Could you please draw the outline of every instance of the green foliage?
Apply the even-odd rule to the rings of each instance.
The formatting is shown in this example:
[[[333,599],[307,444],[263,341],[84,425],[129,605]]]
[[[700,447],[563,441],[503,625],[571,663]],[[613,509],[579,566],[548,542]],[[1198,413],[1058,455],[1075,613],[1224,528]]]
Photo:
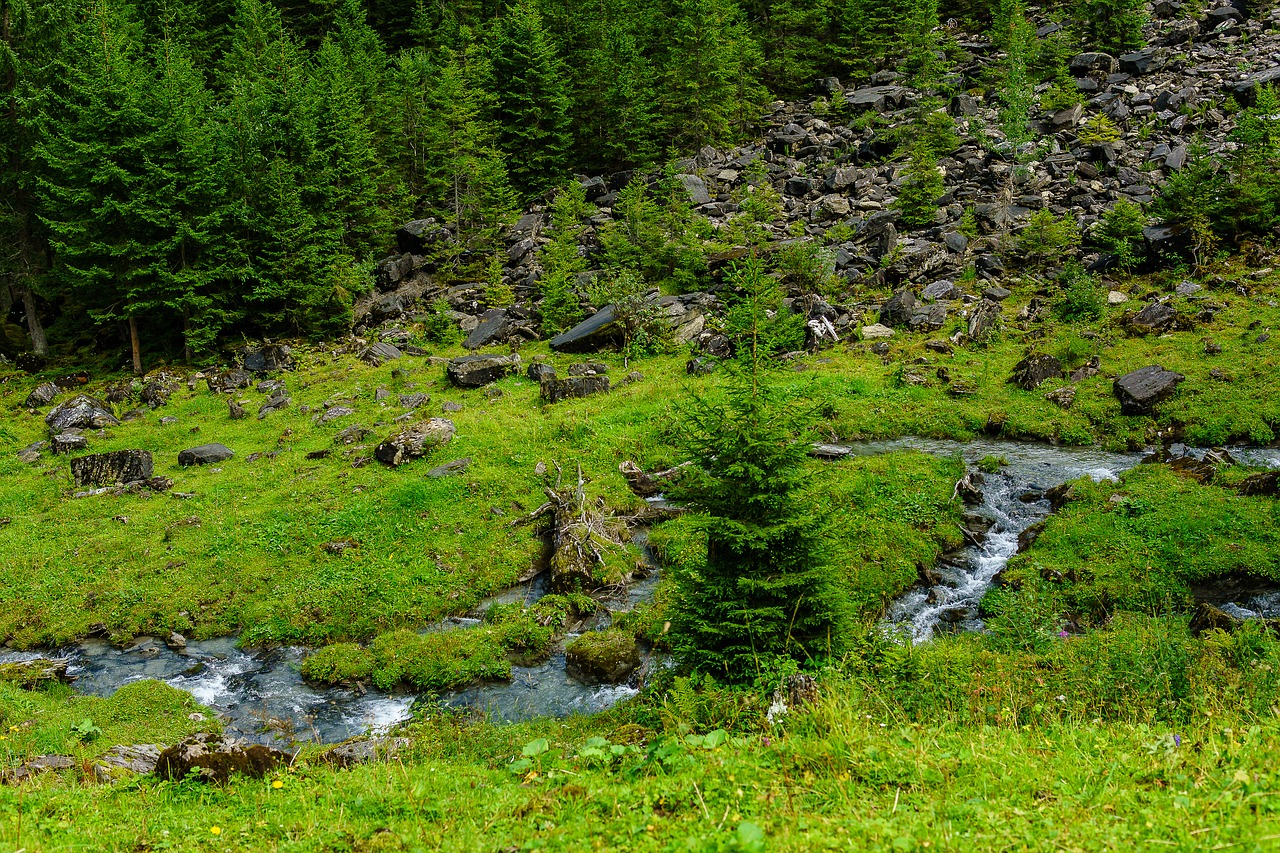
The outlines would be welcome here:
[[[1076,0],[1076,14],[1088,43],[1095,49],[1117,55],[1138,50],[1146,44],[1141,30],[1146,22],[1146,4],[1140,0]]]
[[[615,320],[622,337],[622,351],[624,355],[624,365],[631,359],[655,354],[667,348],[671,341],[670,327],[663,321],[654,295],[635,272],[625,269],[603,272],[588,290],[588,297],[598,306],[613,305]]]
[[[1081,142],[1086,145],[1098,145],[1117,142],[1121,137],[1120,131],[1109,117],[1102,113],[1098,113],[1083,124],[1080,129],[1078,137]]]
[[[1092,240],[1104,251],[1112,255],[1120,269],[1129,270],[1139,263],[1145,253],[1143,231],[1148,219],[1139,204],[1122,199],[1106,211],[1095,226],[1091,233]]]
[[[757,263],[736,270],[733,283],[745,293],[738,311],[738,363],[733,365],[723,401],[695,397],[684,412],[684,443],[696,467],[680,479],[674,499],[702,514],[701,526],[707,541],[706,565],[699,571],[675,571],[679,602],[672,616],[672,646],[686,665],[739,681],[753,678],[763,658],[780,654],[804,661],[841,653],[845,644],[851,607],[825,547],[823,518],[803,498],[809,417],[779,389],[768,372],[768,322],[764,312],[770,288]]]
[[[1016,148],[1031,138],[1029,123],[1031,106],[1034,102],[1034,84],[1028,66],[1032,59],[1035,40],[1035,29],[1027,19],[1024,0],[1000,0],[994,13],[992,39],[1006,51],[1006,59],[1001,65],[999,86],[1002,104],[998,118],[1000,130]]]
[[[945,191],[945,184],[936,159],[928,150],[916,149],[905,171],[902,186],[895,204],[901,212],[903,223],[913,227],[922,227],[933,223],[938,212],[938,201]]]
[[[304,678],[323,683],[367,680],[384,690],[402,686],[431,691],[455,689],[478,681],[510,677],[510,664],[503,648],[492,631],[475,629],[444,631],[421,634],[409,631],[398,631],[380,635],[366,649],[352,644],[337,644],[320,649],[304,661],[302,671]]]
[[[1017,235],[1017,252],[1027,262],[1037,267],[1042,267],[1051,260],[1059,261],[1079,247],[1081,242],[1079,227],[1074,217],[1068,213],[1056,218],[1050,210],[1039,210],[1032,214],[1028,223]]]
[[[1078,261],[1070,261],[1064,267],[1059,277],[1060,293],[1053,303],[1053,309],[1056,316],[1065,321],[1072,322],[1097,319],[1103,315],[1105,308],[1105,300],[1103,289],[1097,279],[1087,273]]]
[[[835,271],[835,258],[831,251],[816,243],[797,241],[786,245],[774,254],[772,259],[774,267],[786,283],[798,287],[803,293],[812,293],[830,297],[836,295],[844,284]]]
[[[452,317],[452,309],[447,300],[442,298],[434,301],[424,318],[422,326],[422,333],[424,338],[431,343],[447,345],[459,342],[463,338],[457,322]]]

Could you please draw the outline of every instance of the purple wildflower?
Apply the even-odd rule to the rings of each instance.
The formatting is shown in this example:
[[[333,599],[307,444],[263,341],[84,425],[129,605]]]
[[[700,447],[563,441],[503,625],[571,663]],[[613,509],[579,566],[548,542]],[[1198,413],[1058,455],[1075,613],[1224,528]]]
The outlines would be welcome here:
[[[1181,743],[1181,739],[1180,734],[1175,733],[1173,737],[1174,741],[1176,747],[1180,747]]]
[[[1068,631],[1064,630],[1060,630],[1058,633],[1059,638],[1065,639],[1070,636]]]

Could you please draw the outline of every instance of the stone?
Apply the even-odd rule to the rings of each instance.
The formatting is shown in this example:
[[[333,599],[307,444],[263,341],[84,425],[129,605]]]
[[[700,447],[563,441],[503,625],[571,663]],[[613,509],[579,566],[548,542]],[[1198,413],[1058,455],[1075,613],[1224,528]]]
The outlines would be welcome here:
[[[967,335],[970,340],[977,341],[985,341],[998,327],[1002,311],[1000,302],[984,299],[978,302],[971,311],[968,320]]]
[[[546,403],[553,403],[568,399],[585,397],[593,394],[606,392],[610,390],[610,378],[606,375],[592,375],[572,376],[562,379],[551,379],[540,383],[541,397]]]
[[[386,258],[377,265],[375,275],[375,286],[381,291],[391,291],[404,279],[412,273],[414,267],[413,256],[409,253],[402,254]]]
[[[474,350],[487,346],[504,342],[510,335],[511,322],[508,318],[508,312],[504,309],[490,309],[483,314],[478,325],[469,334],[462,345],[469,350]]]
[[[937,303],[930,305],[926,305],[922,303],[917,303],[915,310],[907,323],[911,331],[926,333],[936,331],[942,328],[945,324],[948,312],[945,304]]]
[[[881,112],[891,111],[899,107],[906,99],[907,93],[904,88],[893,85],[884,85],[859,88],[851,93],[845,92],[846,105],[851,111],[858,112],[870,111]]]
[[[50,441],[50,449],[56,455],[64,455],[88,448],[88,441],[86,437],[77,433],[64,433],[52,437]]]
[[[436,479],[458,473],[462,473],[466,471],[472,461],[470,457],[465,457],[435,467],[429,470],[426,474],[426,477]]]
[[[69,756],[57,755],[43,755],[28,761],[15,768],[0,770],[0,782],[8,784],[20,784],[36,776],[46,773],[69,770],[77,766],[77,760]]]
[[[396,231],[397,247],[402,254],[422,255],[427,254],[428,248],[442,242],[449,242],[452,238],[452,234],[448,229],[437,224],[436,220],[432,218],[409,221]]]
[[[531,380],[539,383],[556,378],[556,371],[552,366],[541,362],[533,362],[529,364],[526,373],[527,377]]]
[[[1074,402],[1076,395],[1076,389],[1071,386],[1065,386],[1049,392],[1045,395],[1045,399],[1064,409],[1069,409]]]
[[[369,430],[361,425],[357,424],[348,427],[344,429],[336,435],[334,439],[335,443],[346,445],[350,445],[358,443],[371,433]]]
[[[289,407],[291,403],[291,399],[283,388],[280,388],[271,395],[259,408],[257,416],[259,420],[265,419],[267,415],[273,412],[282,410]]]
[[[1140,76],[1155,70],[1164,63],[1157,62],[1157,51],[1153,48],[1147,48],[1128,54],[1119,56],[1119,66],[1122,72],[1135,76]]]
[[[381,342],[375,342],[363,350],[358,356],[361,360],[375,367],[381,366],[385,362],[401,358],[403,354],[399,349],[389,343]]]
[[[290,348],[284,345],[269,344],[258,348],[251,348],[244,351],[243,358],[243,368],[252,373],[271,373],[286,370],[294,370],[295,364]]]
[[[1277,496],[1280,492],[1280,471],[1267,471],[1247,477],[1238,484],[1236,488],[1238,494],[1245,496]]]
[[[616,324],[615,308],[611,303],[573,328],[551,339],[548,344],[553,351],[562,352],[592,352],[604,346],[618,343],[621,339],[621,333]]]
[[[896,327],[906,325],[913,315],[917,301],[913,293],[905,288],[896,292],[881,308],[879,319],[880,324],[890,327]]]
[[[1061,377],[1063,373],[1063,366],[1059,359],[1051,355],[1040,353],[1036,353],[1026,357],[1016,364],[1009,381],[1026,391],[1031,391],[1035,390],[1048,379]]]
[[[1177,319],[1177,311],[1167,303],[1153,302],[1129,319],[1128,323],[1130,330],[1139,335],[1153,334],[1160,334],[1170,329]]]
[[[40,408],[50,403],[61,393],[61,389],[54,383],[43,383],[35,388],[26,398],[23,405],[29,408]]]
[[[234,452],[221,443],[210,443],[181,451],[178,456],[178,465],[183,466],[213,464],[229,460],[234,456]]]
[[[950,280],[940,280],[930,284],[923,289],[921,293],[922,298],[929,301],[952,301],[960,299],[963,295],[960,289]]]
[[[92,760],[92,771],[95,781],[105,784],[109,784],[136,776],[148,775],[154,772],[161,754],[161,748],[153,744],[121,745],[114,746],[104,754]]]
[[[348,741],[337,745],[319,755],[318,760],[338,768],[345,768],[377,761],[386,761],[396,757],[403,750],[408,749],[412,742],[409,738],[397,737],[368,737]]]
[[[395,467],[427,455],[437,448],[451,441],[457,431],[452,421],[442,418],[432,418],[399,430],[391,435],[375,449],[375,458],[387,465]]]
[[[691,174],[680,174],[675,177],[685,191],[691,205],[695,207],[710,203],[712,199],[702,178]]]
[[[1107,301],[1109,305],[1118,305],[1123,304],[1129,301],[1129,297],[1122,292],[1114,290],[1109,290],[1107,297]]]
[[[862,337],[865,340],[892,338],[895,334],[895,330],[879,323],[862,327],[861,331]]]
[[[1172,396],[1185,377],[1181,374],[1166,370],[1161,365],[1152,365],[1134,371],[1116,379],[1113,386],[1113,391],[1121,403],[1122,413],[1126,415],[1144,415],[1152,413],[1156,405]]]
[[[430,396],[424,393],[418,392],[406,394],[399,394],[398,401],[401,407],[411,410],[418,408],[430,401]]]
[[[1117,61],[1113,56],[1100,52],[1089,52],[1077,55],[1068,62],[1068,69],[1074,77],[1085,77],[1092,73],[1111,74],[1117,70]]]
[[[999,285],[994,285],[985,289],[982,294],[984,299],[996,302],[1002,302],[1008,299],[1012,294],[1009,289]]]
[[[128,483],[150,479],[154,475],[152,454],[145,450],[123,450],[106,453],[94,454],[71,460],[71,471],[75,484],[80,487],[109,485],[117,483]]]
[[[59,435],[71,429],[99,429],[111,426],[117,426],[121,423],[111,412],[105,403],[88,395],[80,395],[58,405],[49,412],[45,419],[51,435]]]
[[[479,388],[510,375],[518,373],[521,361],[517,354],[503,355],[472,355],[452,359],[447,363],[446,374],[450,382],[458,387],[469,388]]]
[[[332,406],[319,416],[316,421],[320,426],[331,422],[337,419],[355,414],[354,409],[344,406]]]
[[[235,368],[206,377],[206,383],[210,391],[214,393],[228,393],[232,391],[249,387],[252,383],[252,375],[246,370]]]
[[[208,783],[227,784],[234,773],[252,778],[261,778],[276,768],[288,765],[294,757],[288,753],[259,744],[252,744],[215,734],[202,733],[186,738],[177,744],[160,751],[154,772],[163,780],[178,781],[194,778]]]
[[[600,362],[582,362],[570,366],[567,371],[568,376],[603,375],[608,373],[608,366]]]
[[[7,663],[0,663],[0,682],[8,683],[27,690],[32,690],[42,685],[54,682],[69,683],[74,679],[68,673],[68,662],[64,660],[56,660],[41,658]]]
[[[634,635],[615,629],[596,632],[588,632],[571,641],[565,648],[566,672],[572,677],[586,684],[613,684],[625,682],[640,666],[641,660]]]

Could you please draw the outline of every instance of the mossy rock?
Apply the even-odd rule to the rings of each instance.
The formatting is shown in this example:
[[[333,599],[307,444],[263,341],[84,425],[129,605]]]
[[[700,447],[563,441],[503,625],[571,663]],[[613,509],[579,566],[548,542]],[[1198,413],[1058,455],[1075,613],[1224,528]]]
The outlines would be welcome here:
[[[31,690],[43,684],[57,682],[68,683],[72,680],[67,673],[68,665],[66,661],[58,661],[40,658],[32,660],[0,664],[0,681],[14,684],[24,689]]]
[[[569,675],[587,684],[622,683],[640,666],[641,660],[635,637],[617,629],[581,635],[566,646],[566,669]]]

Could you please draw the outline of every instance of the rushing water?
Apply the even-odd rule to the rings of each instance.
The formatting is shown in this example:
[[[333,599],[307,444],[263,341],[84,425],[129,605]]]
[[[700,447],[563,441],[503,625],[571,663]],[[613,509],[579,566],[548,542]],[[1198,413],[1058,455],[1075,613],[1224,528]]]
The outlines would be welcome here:
[[[45,657],[67,658],[78,691],[94,695],[110,695],[122,685],[142,679],[158,679],[185,691],[221,714],[228,731],[262,742],[301,740],[332,742],[387,728],[410,717],[416,701],[431,701],[411,694],[314,687],[302,680],[299,667],[309,650],[293,647],[265,650],[239,649],[234,638],[189,642],[184,650],[172,650],[156,638],[142,638],[122,650],[100,640],[90,640],[52,652],[0,652],[0,662]],[[958,442],[915,439],[828,446],[833,455],[876,455],[910,448],[944,456],[959,455],[970,465],[990,454],[1008,461],[999,473],[985,475],[983,504],[975,510],[993,523],[982,544],[967,547],[960,556],[937,567],[938,585],[910,589],[891,606],[886,621],[918,643],[940,630],[981,630],[976,607],[993,579],[1016,552],[1019,533],[1048,515],[1051,507],[1042,496],[1046,489],[1087,475],[1095,480],[1112,479],[1139,462],[1142,455],[997,441]],[[599,711],[637,693],[635,685],[586,686],[566,675],[562,644],[543,665],[513,668],[510,681],[478,685],[441,696],[434,700],[446,708],[478,710],[502,722]],[[520,601],[531,604],[547,592],[545,576],[484,601],[466,616],[447,620],[427,630],[448,630],[476,623],[490,604]],[[624,610],[652,597],[658,575],[656,569],[647,577],[616,591],[608,606]],[[1270,593],[1222,607],[1240,617],[1280,616],[1280,593]],[[1232,449],[1237,460],[1254,466],[1280,467],[1280,449]],[[610,624],[608,617],[590,619],[580,630],[598,630]],[[636,540],[649,557],[642,534]]]

